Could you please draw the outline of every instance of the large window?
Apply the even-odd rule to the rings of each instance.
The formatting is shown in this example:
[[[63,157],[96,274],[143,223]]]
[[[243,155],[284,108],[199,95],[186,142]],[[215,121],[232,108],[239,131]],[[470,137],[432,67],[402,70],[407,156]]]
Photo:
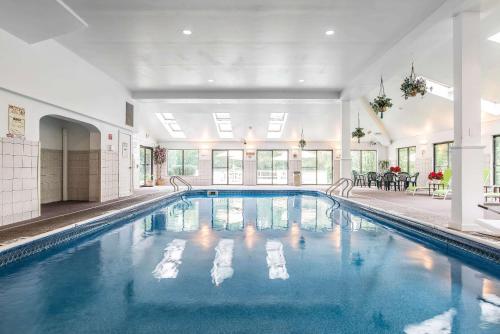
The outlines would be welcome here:
[[[377,150],[351,150],[351,164],[352,170],[357,172],[363,174],[370,172],[377,172]]]
[[[198,150],[168,150],[168,175],[194,176],[198,176]]]
[[[493,137],[493,152],[494,160],[493,165],[494,179],[494,184],[496,185],[500,184],[500,135],[497,135]]]
[[[212,165],[213,163],[212,172],[212,184],[243,184],[243,150],[212,150]]]
[[[152,186],[153,174],[153,149],[150,147],[140,146],[140,154],[139,177],[139,186]]]
[[[451,168],[451,164],[450,147],[452,146],[452,142],[446,142],[442,143],[438,143],[434,144],[434,155],[433,153],[434,159],[433,158],[434,167],[434,171],[444,171],[449,168]]]
[[[305,184],[331,184],[333,177],[333,152],[330,150],[302,150],[302,182]]]
[[[398,165],[401,169],[402,172],[406,172],[412,175],[415,173],[416,148],[415,146],[410,147],[399,148],[398,151]]]
[[[257,184],[288,184],[288,150],[257,150]]]

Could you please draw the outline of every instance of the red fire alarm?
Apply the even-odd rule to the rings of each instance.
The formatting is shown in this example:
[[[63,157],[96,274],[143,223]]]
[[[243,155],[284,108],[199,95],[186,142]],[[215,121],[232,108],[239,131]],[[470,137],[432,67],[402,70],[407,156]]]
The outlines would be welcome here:
[[[108,140],[112,140],[112,136],[113,137],[111,133],[109,133],[108,136]]]

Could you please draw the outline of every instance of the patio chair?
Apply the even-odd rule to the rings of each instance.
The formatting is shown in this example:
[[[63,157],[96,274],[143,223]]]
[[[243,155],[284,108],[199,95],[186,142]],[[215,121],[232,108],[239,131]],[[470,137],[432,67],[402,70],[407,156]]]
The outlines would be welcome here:
[[[362,186],[366,184],[366,180],[365,175],[361,174],[354,170],[352,172],[354,183],[354,185]]]
[[[414,175],[410,176],[408,180],[407,181],[406,189],[411,186],[417,187],[417,182],[419,174],[419,172],[416,172]]]
[[[398,178],[396,174],[391,172],[388,172],[384,174],[383,179],[383,183],[385,190],[391,190],[391,187],[393,187],[395,192],[396,190],[397,192],[398,184]]]
[[[445,199],[452,194],[451,183],[452,172],[451,169],[446,169],[443,174],[443,178],[441,182],[442,185],[444,185],[444,189],[438,189],[434,191],[433,192],[432,198],[443,198],[443,200],[447,200]]]
[[[408,173],[404,172],[402,172],[397,175],[398,181],[398,190],[405,190],[407,187],[408,181],[410,177]]]
[[[368,187],[372,188],[371,187],[372,182],[374,184],[378,187],[379,184],[378,175],[376,172],[368,172],[366,178]]]

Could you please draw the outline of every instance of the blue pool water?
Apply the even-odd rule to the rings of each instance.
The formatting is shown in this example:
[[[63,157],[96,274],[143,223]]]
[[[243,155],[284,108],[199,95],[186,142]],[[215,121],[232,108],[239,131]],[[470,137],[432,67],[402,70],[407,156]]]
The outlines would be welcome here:
[[[0,269],[0,333],[343,333],[500,333],[500,275],[495,266],[470,267],[459,256],[448,255],[436,248],[410,239],[400,233],[346,209],[334,207],[332,216],[327,216],[334,204],[328,197],[307,195],[283,196],[224,196],[213,198],[188,196],[153,213],[94,236],[34,256]]]

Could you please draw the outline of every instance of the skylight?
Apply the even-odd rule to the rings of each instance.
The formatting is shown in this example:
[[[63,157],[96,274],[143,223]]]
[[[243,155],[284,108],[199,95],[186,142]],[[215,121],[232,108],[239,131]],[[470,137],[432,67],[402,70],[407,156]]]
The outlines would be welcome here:
[[[185,135],[180,126],[177,122],[173,114],[169,113],[156,113],[156,115],[162,124],[166,129],[169,133],[171,137],[176,138],[185,138]]]
[[[427,91],[432,94],[453,101],[454,97],[453,96],[454,88],[438,82],[432,80],[424,77],[426,81],[427,85]],[[495,115],[500,115],[500,104],[485,99],[481,99],[481,110],[490,114]]]
[[[494,35],[489,37],[488,40],[498,43],[500,43],[500,32],[499,32],[495,34]]]
[[[216,128],[218,132],[220,138],[233,138],[232,126],[231,119],[231,114],[229,113],[213,113],[213,117],[216,125]]]
[[[270,116],[268,128],[267,138],[275,139],[280,138],[281,138],[284,128],[285,123],[287,118],[287,113],[271,113]]]

